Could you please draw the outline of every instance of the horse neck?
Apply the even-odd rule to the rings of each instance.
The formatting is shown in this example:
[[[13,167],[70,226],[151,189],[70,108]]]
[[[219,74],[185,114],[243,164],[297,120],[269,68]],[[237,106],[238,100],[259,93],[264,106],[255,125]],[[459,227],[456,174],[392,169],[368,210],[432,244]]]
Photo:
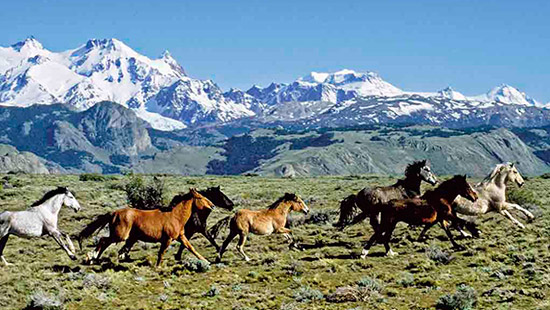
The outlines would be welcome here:
[[[291,206],[291,203],[285,202],[281,202],[274,210],[277,214],[281,214],[282,215],[286,218],[287,215],[289,214]]]
[[[429,199],[444,200],[448,203],[451,204],[456,198],[460,194],[456,190],[454,186],[450,186],[450,184],[447,184],[443,183],[443,184],[436,188],[435,190],[431,191],[427,198]]]
[[[400,180],[393,186],[403,188],[408,195],[410,193],[414,195],[413,196],[421,194],[420,193],[420,189],[422,180],[417,176],[406,176],[405,179]]]
[[[493,184],[500,188],[505,188],[506,184],[507,173],[499,173],[492,181]]]
[[[39,206],[33,207],[39,210],[46,211],[56,216],[58,215],[63,204],[63,201],[64,195],[57,195],[49,199]]]
[[[194,201],[193,199],[190,200],[182,201],[174,207],[170,213],[180,222],[183,223],[187,221],[190,218]]]

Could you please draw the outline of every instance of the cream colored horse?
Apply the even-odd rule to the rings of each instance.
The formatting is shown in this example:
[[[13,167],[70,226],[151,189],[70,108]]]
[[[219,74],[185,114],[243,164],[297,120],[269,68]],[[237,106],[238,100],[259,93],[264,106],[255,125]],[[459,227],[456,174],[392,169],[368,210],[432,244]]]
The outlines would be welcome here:
[[[513,217],[510,211],[514,209],[523,212],[531,221],[535,216],[524,208],[516,204],[507,202],[505,193],[506,189],[506,182],[512,182],[521,187],[525,182],[513,163],[509,163],[498,164],[488,176],[474,187],[478,194],[479,198],[477,201],[473,202],[459,196],[453,203],[453,210],[460,214],[466,215],[477,216],[490,212],[497,212],[503,215],[509,219],[521,229],[526,228],[523,224]],[[460,232],[466,236],[464,231]]]

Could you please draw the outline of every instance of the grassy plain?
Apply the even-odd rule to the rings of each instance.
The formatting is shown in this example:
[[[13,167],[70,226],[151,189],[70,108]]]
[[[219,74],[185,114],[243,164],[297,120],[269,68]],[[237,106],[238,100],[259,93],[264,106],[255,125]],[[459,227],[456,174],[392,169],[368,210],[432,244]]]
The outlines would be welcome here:
[[[282,236],[250,236],[245,250],[252,259],[251,263],[245,263],[235,251],[235,241],[229,248],[221,264],[212,264],[206,272],[191,271],[185,266],[194,266],[193,256],[187,252],[183,258],[187,265],[175,260],[174,255],[179,244],[174,243],[167,253],[162,268],[153,268],[159,245],[137,244],[131,253],[132,262],[117,262],[117,251],[121,245],[108,248],[101,264],[90,266],[82,264],[84,253],[79,253],[79,261],[71,261],[51,238],[28,240],[10,236],[4,255],[14,266],[0,267],[0,309],[18,309],[49,300],[52,308],[81,309],[117,308],[122,309],[412,309],[433,309],[441,296],[454,293],[459,285],[464,284],[475,290],[476,309],[550,309],[550,255],[548,247],[550,220],[547,208],[550,198],[550,179],[531,178],[522,189],[514,189],[512,196],[517,202],[538,204],[541,208],[534,208],[538,216],[523,232],[499,214],[490,214],[476,220],[483,232],[482,238],[458,241],[468,249],[454,253],[442,229],[435,227],[430,231],[428,240],[422,243],[413,241],[421,230],[400,224],[394,234],[393,249],[400,254],[392,258],[383,257],[383,246],[375,246],[366,260],[358,259],[362,245],[373,232],[367,222],[339,231],[331,226],[336,221],[338,204],[342,198],[366,186],[392,183],[394,178],[378,176],[325,177],[288,179],[255,177],[196,177],[164,176],[168,198],[191,187],[203,188],[218,185],[241,208],[262,209],[286,192],[295,192],[305,199],[315,215],[304,220],[300,214],[292,215],[294,236],[306,247],[303,251],[290,250]],[[78,176],[10,175],[8,183],[0,192],[0,210],[21,210],[56,186],[69,186],[83,206],[78,214],[66,208],[61,211],[59,226],[70,234],[76,234],[97,215],[125,206],[126,197],[123,188],[128,179],[124,175],[96,181],[80,181]],[[197,236],[191,241],[202,254],[213,262],[217,254],[203,236]],[[209,220],[209,226],[231,213],[217,208]],[[92,250],[94,238],[86,243],[85,251]]]

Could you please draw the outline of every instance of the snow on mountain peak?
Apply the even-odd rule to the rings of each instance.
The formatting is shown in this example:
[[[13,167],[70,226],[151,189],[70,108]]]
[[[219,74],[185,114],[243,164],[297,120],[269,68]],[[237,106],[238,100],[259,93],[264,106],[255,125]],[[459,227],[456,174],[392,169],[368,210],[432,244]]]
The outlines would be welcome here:
[[[505,84],[496,87],[489,91],[486,95],[487,100],[494,101],[506,104],[529,105],[537,105],[537,102],[533,99],[529,97],[524,93],[513,87]]]
[[[43,48],[42,44],[32,36],[30,36],[23,41],[16,43],[10,46],[16,51],[21,52],[25,50],[29,51],[32,50],[42,50]]]
[[[441,90],[437,93],[437,97],[438,97],[455,100],[467,100],[467,99],[464,95],[459,92],[455,91],[452,87],[449,86],[442,90]]]

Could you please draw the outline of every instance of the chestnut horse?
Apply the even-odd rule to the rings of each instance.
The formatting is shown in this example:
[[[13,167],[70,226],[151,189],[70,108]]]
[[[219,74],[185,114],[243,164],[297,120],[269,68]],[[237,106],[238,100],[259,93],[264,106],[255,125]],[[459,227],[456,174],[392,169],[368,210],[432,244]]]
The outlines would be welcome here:
[[[393,199],[402,199],[411,198],[420,195],[420,189],[422,181],[426,182],[432,185],[438,184],[437,178],[430,168],[429,162],[425,160],[414,162],[406,166],[405,173],[405,178],[399,180],[393,185],[384,187],[364,188],[356,195],[350,195],[341,202],[340,209],[340,217],[338,222],[334,226],[341,228],[358,223],[369,217],[371,225],[375,231],[378,229],[379,221],[380,205],[388,202]],[[359,209],[361,213],[354,217],[355,209]]]
[[[185,195],[178,195],[179,199],[174,208],[168,211],[157,210],[141,210],[130,208],[125,208],[110,212],[100,216],[86,227],[79,235],[79,241],[90,236],[96,231],[108,224],[110,233],[108,237],[102,237],[99,242],[95,250],[88,254],[89,263],[97,260],[109,245],[123,241],[127,241],[119,253],[119,258],[125,258],[132,246],[139,240],[152,243],[161,243],[160,249],[158,255],[156,266],[160,266],[164,254],[173,240],[178,240],[194,254],[198,259],[205,260],[205,258],[196,251],[185,235],[184,227],[187,222],[194,213],[201,213],[208,212],[212,209],[213,205],[210,201],[199,193],[194,189],[190,189],[189,193]]]
[[[368,255],[370,247],[377,241],[383,241],[388,256],[395,255],[389,245],[392,234],[398,222],[405,222],[411,225],[423,225],[432,226],[437,223],[440,223],[455,248],[462,248],[455,241],[449,229],[449,221],[457,222],[467,226],[475,225],[473,223],[469,223],[455,216],[451,207],[453,202],[459,195],[471,201],[477,200],[477,194],[466,180],[466,176],[458,176],[458,175],[440,184],[436,189],[427,191],[424,196],[400,200],[393,200],[381,206],[381,223],[379,228],[373,235],[366,244],[362,252],[362,259]]]
[[[239,253],[242,255],[245,261],[251,261],[244,251],[244,246],[247,236],[250,232],[259,235],[269,235],[273,233],[284,234],[282,235],[294,245],[294,241],[291,234],[291,230],[285,227],[288,214],[292,211],[302,212],[306,214],[309,212],[309,208],[300,197],[294,194],[287,193],[280,198],[266,209],[260,210],[239,209],[233,217],[226,217],[219,222],[214,226],[220,226],[221,223],[226,222],[230,220],[230,231],[228,236],[223,243],[218,255],[217,261],[221,261],[224,252],[231,241],[238,235],[240,237],[237,248]]]

